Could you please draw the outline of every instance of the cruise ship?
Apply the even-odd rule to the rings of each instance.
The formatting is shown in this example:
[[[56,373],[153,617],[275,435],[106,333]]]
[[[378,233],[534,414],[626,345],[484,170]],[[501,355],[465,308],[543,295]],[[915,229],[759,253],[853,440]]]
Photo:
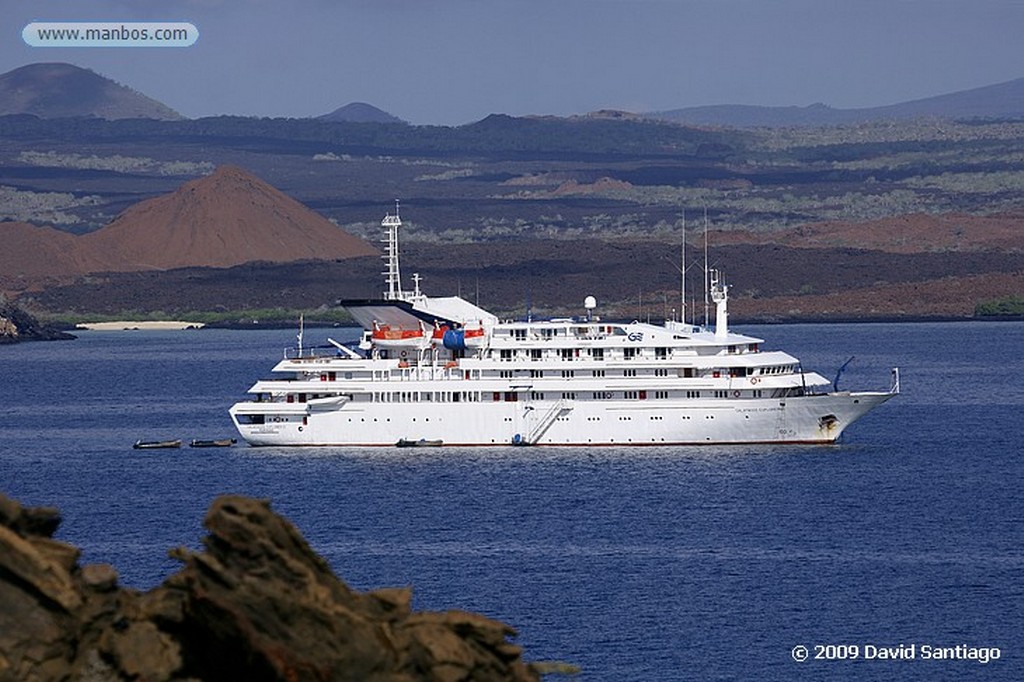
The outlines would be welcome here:
[[[341,301],[364,331],[357,345],[329,340],[328,350],[304,348],[301,326],[297,345],[272,370],[273,378],[258,381],[249,389],[250,399],[233,405],[229,412],[242,438],[253,446],[390,446],[415,444],[481,446],[542,445],[546,446],[791,443],[834,443],[849,425],[899,392],[899,371],[894,367],[887,391],[843,392],[818,373],[804,369],[798,359],[782,351],[765,349],[764,340],[728,330],[728,289],[715,271],[709,271],[708,290],[715,309],[714,325],[605,321],[595,315],[596,301],[586,296],[583,317],[542,320],[506,321],[460,297],[427,297],[416,274],[412,291],[403,290],[399,254],[400,216],[385,215],[385,290],[381,299]]]

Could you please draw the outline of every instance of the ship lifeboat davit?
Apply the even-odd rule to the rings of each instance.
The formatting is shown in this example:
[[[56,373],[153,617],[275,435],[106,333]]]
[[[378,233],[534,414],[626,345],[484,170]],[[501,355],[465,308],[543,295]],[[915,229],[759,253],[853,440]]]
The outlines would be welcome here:
[[[451,329],[446,325],[440,325],[436,324],[432,333],[431,341],[432,345],[439,347],[444,345],[445,334]]]
[[[407,348],[411,347],[420,348],[425,347],[430,344],[430,340],[422,326],[415,329],[393,328],[389,325],[380,325],[375,322],[371,336],[372,342],[380,348]]]

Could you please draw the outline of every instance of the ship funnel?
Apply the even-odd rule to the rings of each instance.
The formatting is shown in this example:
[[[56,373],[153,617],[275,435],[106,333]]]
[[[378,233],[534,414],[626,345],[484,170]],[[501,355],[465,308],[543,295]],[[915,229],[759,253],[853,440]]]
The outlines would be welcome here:
[[[715,332],[716,338],[723,339],[728,335],[728,312],[727,308],[728,296],[728,287],[722,281],[721,274],[718,270],[714,269],[710,271],[711,281],[711,297],[716,305]]]

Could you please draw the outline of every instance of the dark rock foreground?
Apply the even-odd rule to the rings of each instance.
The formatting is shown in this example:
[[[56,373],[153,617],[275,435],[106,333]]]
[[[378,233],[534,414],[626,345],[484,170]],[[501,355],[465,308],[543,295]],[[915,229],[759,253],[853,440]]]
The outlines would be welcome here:
[[[0,681],[87,680],[91,682],[190,680],[288,680],[538,680],[538,670],[522,660],[522,649],[507,640],[516,633],[510,626],[470,612],[411,612],[409,588],[384,589],[366,593],[355,592],[337,578],[291,523],[272,512],[268,502],[237,496],[216,498],[203,522],[208,531],[201,553],[179,548],[171,553],[185,565],[161,585],[145,593],[117,586],[117,573],[109,564],[79,565],[79,549],[51,538],[61,520],[54,508],[28,508],[0,494]]]

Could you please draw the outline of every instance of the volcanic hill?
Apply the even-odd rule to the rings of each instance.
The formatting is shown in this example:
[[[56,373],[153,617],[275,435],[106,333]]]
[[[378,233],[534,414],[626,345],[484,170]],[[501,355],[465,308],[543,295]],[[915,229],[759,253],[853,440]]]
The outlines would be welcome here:
[[[113,254],[110,271],[127,271],[189,267],[229,267],[252,261],[285,262],[314,259],[341,259],[377,254],[376,249],[367,242],[344,231],[317,213],[239,167],[222,166],[209,176],[188,182],[173,193],[141,202],[127,209],[108,225],[81,238],[82,242],[100,253]]]
[[[0,289],[11,291],[34,289],[56,281],[66,281],[89,273],[171,269],[191,267],[226,268],[254,261],[281,263],[305,260],[338,260],[378,254],[371,244],[348,233],[315,212],[260,179],[235,166],[222,166],[209,176],[190,181],[172,193],[140,202],[123,212],[109,224],[92,233],[77,237],[55,229],[20,223],[0,223]]]
[[[26,284],[44,282],[49,279],[58,280],[68,277],[106,269],[107,262],[81,241],[80,237],[46,226],[38,226],[21,222],[5,222],[0,225],[0,288],[13,288],[12,283],[19,282]]]
[[[183,116],[169,107],[132,89],[87,69],[69,63],[31,63],[0,75],[0,115],[29,114],[44,118],[92,117],[112,120],[117,119],[142,118],[161,120],[183,120]]]

